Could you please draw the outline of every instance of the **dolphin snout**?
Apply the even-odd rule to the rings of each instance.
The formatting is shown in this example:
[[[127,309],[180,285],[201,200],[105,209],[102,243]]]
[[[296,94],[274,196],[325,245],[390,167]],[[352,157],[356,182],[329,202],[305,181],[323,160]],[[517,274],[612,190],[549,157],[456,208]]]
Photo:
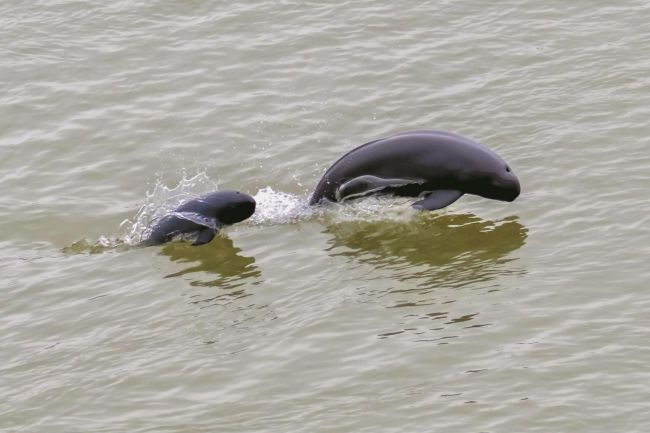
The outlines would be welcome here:
[[[249,218],[255,211],[256,207],[256,203],[255,199],[251,196],[246,194],[242,194],[238,196],[238,202],[234,206],[235,210],[236,208],[237,218],[241,218],[241,220]]]
[[[250,199],[245,202],[244,202],[243,206],[246,212],[249,213],[249,216],[253,214],[255,212],[256,206],[256,202],[251,196]]]
[[[509,198],[506,200],[511,202],[513,201],[519,196],[521,192],[521,188],[519,180],[513,173],[512,175],[512,179],[510,180],[508,189],[509,193]]]

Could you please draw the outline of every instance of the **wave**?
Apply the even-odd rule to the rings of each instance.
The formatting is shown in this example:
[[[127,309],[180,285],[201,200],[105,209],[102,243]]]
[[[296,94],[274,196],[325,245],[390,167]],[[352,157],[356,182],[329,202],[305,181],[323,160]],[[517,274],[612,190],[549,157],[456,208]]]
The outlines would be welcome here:
[[[314,219],[319,220],[324,224],[352,221],[378,221],[407,222],[421,214],[410,207],[413,198],[406,198],[379,196],[371,196],[342,204],[332,203],[322,206],[310,206],[308,194],[299,195],[275,190],[269,185],[252,194],[257,203],[255,213],[247,220],[236,226],[269,226],[281,224],[291,224]],[[219,182],[212,179],[204,172],[189,176],[185,173],[175,185],[168,185],[158,177],[152,190],[146,192],[144,202],[132,218],[126,219],[120,223],[117,237],[104,235],[94,242],[83,239],[63,249],[68,252],[101,252],[109,250],[136,246],[148,237],[157,220],[171,213],[182,203],[206,193],[218,190]]]

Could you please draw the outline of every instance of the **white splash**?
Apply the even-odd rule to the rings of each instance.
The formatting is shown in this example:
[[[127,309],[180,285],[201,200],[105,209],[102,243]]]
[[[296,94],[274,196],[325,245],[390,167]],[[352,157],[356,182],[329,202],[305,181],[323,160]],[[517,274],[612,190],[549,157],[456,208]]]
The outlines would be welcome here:
[[[259,190],[254,196],[256,203],[256,211],[249,219],[239,224],[265,226],[295,223],[316,218],[328,221],[378,221],[383,220],[408,221],[417,213],[409,206],[414,199],[375,196],[354,200],[344,204],[332,203],[321,206],[308,206],[308,195],[298,195],[275,190],[268,186]],[[144,203],[133,218],[125,220],[119,225],[123,233],[121,237],[125,245],[136,245],[149,236],[152,227],[158,219],[173,212],[181,203],[206,193],[218,190],[218,184],[210,179],[206,173],[199,173],[191,177],[184,175],[175,186],[166,186],[162,180],[158,179],[152,191],[147,191]],[[213,226],[215,221],[207,221],[200,215],[195,214],[191,215],[183,212],[176,215],[207,226]]]
[[[308,205],[307,198],[287,193],[274,191],[271,187],[267,186],[257,192],[254,196],[256,203],[256,211],[248,221],[255,225],[269,225],[291,223],[310,218],[314,213],[313,208]]]
[[[169,187],[159,178],[152,191],[147,191],[144,203],[132,219],[126,219],[119,225],[124,234],[123,239],[127,245],[135,245],[147,238],[155,221],[171,212],[182,203],[198,196],[218,189],[218,184],[210,179],[205,173],[201,172],[189,178],[185,173],[175,186]]]
[[[247,221],[255,225],[269,225],[293,223],[314,218],[339,221],[354,221],[358,220],[371,221],[389,220],[396,221],[408,221],[418,212],[411,208],[412,198],[400,198],[381,196],[372,196],[347,202],[343,204],[337,203],[331,203],[321,206],[308,206],[308,197],[296,195],[274,190],[268,186],[257,192],[254,196],[257,203],[255,214]]]
[[[387,196],[371,196],[367,197],[345,202],[345,204],[333,204],[327,207],[332,210],[331,217],[338,221],[398,221],[405,222],[411,219],[418,213],[410,206],[414,199],[410,198]]]

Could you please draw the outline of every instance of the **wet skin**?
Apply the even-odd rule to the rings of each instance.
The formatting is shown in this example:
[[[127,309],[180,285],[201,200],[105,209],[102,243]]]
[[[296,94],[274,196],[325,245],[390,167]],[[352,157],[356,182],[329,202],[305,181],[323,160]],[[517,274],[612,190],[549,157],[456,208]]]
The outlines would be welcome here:
[[[445,207],[459,199],[463,194],[472,194],[495,200],[514,201],[521,192],[519,180],[504,160],[487,147],[462,136],[446,132],[422,130],[402,133],[361,145],[343,156],[328,169],[316,187],[310,199],[310,204],[314,205],[327,201],[338,202],[374,194],[393,194],[398,196],[423,197],[411,205],[418,210],[433,210]]]
[[[198,234],[197,238],[193,245],[200,245],[210,242],[221,227],[239,222],[248,218],[254,213],[256,204],[252,196],[236,191],[216,191],[186,202],[158,221],[152,230],[147,240],[142,243],[146,246],[163,244],[171,240],[176,236],[187,234]]]

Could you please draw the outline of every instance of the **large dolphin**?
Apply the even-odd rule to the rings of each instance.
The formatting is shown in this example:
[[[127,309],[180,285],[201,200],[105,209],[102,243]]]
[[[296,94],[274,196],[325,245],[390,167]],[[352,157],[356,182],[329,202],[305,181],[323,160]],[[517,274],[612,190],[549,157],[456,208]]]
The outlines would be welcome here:
[[[143,242],[143,246],[157,245],[165,243],[180,235],[197,235],[194,245],[201,245],[210,242],[221,227],[242,221],[250,217],[255,211],[256,203],[252,196],[236,191],[217,191],[199,197],[186,202],[162,218],[154,225],[148,238]]]
[[[490,149],[476,142],[458,135],[439,131],[420,130],[406,132],[370,142],[353,149],[338,160],[327,170],[313,192],[309,204],[314,205],[326,201],[339,202],[375,193],[422,198],[411,205],[418,210],[433,210],[443,208],[458,200],[463,194],[472,194],[496,200],[513,201],[520,193],[520,182],[506,162]]]

